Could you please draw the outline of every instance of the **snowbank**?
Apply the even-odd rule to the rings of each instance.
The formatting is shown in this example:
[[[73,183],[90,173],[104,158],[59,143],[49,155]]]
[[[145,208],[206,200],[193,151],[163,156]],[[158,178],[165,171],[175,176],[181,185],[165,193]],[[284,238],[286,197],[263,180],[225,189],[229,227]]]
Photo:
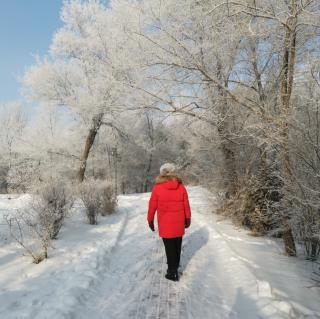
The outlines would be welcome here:
[[[52,247],[49,251],[49,258],[38,265],[33,264],[30,256],[23,256],[24,252],[16,243],[6,238],[2,238],[2,245],[0,249],[0,317],[8,319],[13,318],[69,318],[70,311],[81,302],[81,297],[86,294],[86,290],[98,280],[100,268],[104,266],[108,253],[117,242],[117,237],[125,220],[126,210],[123,208],[111,216],[101,217],[99,225],[93,226],[86,223],[82,207],[78,201],[73,208],[73,212],[60,232],[58,240],[52,241]],[[22,208],[31,198],[27,195],[14,196],[9,201],[6,196],[1,196],[0,205],[2,214],[14,213],[16,208]]]

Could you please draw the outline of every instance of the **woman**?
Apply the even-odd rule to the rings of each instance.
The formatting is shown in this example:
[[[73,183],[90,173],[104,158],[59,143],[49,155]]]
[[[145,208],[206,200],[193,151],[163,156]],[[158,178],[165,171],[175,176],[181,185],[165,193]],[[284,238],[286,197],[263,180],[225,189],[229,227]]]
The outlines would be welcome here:
[[[156,183],[153,187],[149,203],[147,219],[150,229],[154,232],[154,215],[157,210],[157,219],[159,235],[163,240],[167,259],[168,268],[165,277],[170,280],[177,281],[179,280],[178,269],[180,261],[182,237],[185,233],[185,228],[189,228],[191,221],[191,212],[187,192],[181,180],[176,174],[176,168],[174,164],[166,163],[160,167],[160,174],[156,179]]]

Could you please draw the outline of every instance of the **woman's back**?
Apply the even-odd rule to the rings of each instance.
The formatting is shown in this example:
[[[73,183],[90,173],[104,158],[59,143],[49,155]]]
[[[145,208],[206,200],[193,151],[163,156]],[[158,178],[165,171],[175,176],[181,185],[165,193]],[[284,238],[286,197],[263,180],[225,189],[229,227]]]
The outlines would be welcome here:
[[[160,175],[157,179],[152,191],[151,197],[149,202],[148,221],[153,220],[155,212],[157,210],[157,219],[159,231],[159,236],[162,237],[169,238],[183,236],[185,232],[185,218],[191,218],[191,213],[186,189],[179,178],[173,175],[163,176]]]

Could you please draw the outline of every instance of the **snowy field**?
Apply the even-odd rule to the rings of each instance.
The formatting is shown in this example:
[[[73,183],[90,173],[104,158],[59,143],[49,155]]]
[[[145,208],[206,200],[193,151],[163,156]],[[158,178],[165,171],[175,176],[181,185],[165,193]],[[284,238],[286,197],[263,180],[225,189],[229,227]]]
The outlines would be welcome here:
[[[171,282],[164,278],[166,264],[163,244],[156,231],[152,233],[147,226],[146,217],[148,201],[150,193],[119,196],[119,207],[114,215],[100,218],[98,226],[92,226],[85,223],[81,204],[75,203],[71,214],[49,252],[51,257],[38,265],[32,264],[30,256],[23,256],[23,252],[8,236],[6,226],[0,221],[0,319],[20,318],[51,319],[68,318],[84,319],[173,318],[189,319],[230,318],[256,319],[261,318],[320,318],[320,290],[310,278],[311,264],[298,258],[293,261],[282,254],[282,245],[273,239],[250,237],[245,230],[237,229],[228,221],[223,220],[211,213],[214,209],[215,197],[200,186],[188,188],[192,212],[192,222],[183,239],[182,250],[182,275],[179,282]],[[9,200],[6,195],[0,195],[0,214],[14,213],[15,209],[23,207],[30,199],[29,195],[14,196]]]

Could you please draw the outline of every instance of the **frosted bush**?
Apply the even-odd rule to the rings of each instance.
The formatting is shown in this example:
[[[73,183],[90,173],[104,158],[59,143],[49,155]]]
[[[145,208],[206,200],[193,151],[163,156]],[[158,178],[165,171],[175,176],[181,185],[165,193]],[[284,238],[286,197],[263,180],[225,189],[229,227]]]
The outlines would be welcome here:
[[[113,188],[111,184],[107,182],[102,182],[99,186],[99,190],[101,198],[101,203],[100,212],[102,216],[105,216],[113,213],[117,204],[117,199],[114,192]]]
[[[48,250],[52,239],[56,239],[62,226],[67,213],[73,203],[73,199],[65,184],[63,182],[51,181],[37,186],[37,190],[33,196],[32,202],[23,210],[18,210],[14,216],[6,216],[5,218],[9,227],[11,236],[25,251],[29,255],[33,258],[34,263],[40,263],[43,259],[48,258]]]
[[[42,228],[47,230],[51,239],[56,239],[61,228],[63,224],[65,218],[68,211],[71,207],[73,203],[73,199],[70,192],[68,190],[66,185],[62,182],[55,182],[51,181],[42,187],[38,192],[39,196],[37,200],[33,202],[33,208],[37,215],[37,219],[39,223]]]
[[[113,212],[116,205],[116,198],[112,186],[108,182],[92,179],[87,179],[79,185],[79,195],[83,202],[86,210],[86,214],[88,221],[91,225],[97,224],[98,215],[100,214],[103,216],[110,214]]]

